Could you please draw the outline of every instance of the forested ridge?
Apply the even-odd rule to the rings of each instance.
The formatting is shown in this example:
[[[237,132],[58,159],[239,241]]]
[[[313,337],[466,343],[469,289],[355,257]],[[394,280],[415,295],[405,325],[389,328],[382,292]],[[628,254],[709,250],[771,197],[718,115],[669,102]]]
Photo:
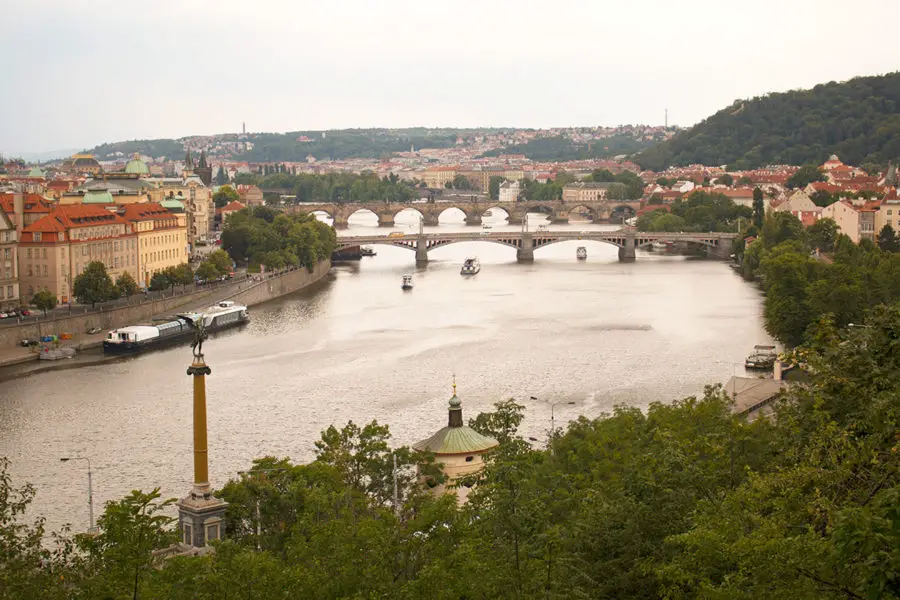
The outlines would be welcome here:
[[[161,502],[158,491],[137,492],[105,506],[98,537],[53,536],[22,516],[35,490],[12,481],[0,458],[0,600],[127,598],[179,600],[315,598],[485,599],[490,598],[678,599],[761,598],[776,600],[884,600],[900,598],[900,423],[900,307],[879,306],[864,315],[866,327],[840,329],[828,318],[817,321],[806,344],[790,356],[810,372],[809,384],[792,388],[776,407],[776,419],[747,423],[731,414],[730,397],[714,386],[701,397],[651,403],[646,411],[626,407],[596,418],[583,417],[538,442],[527,442],[517,431],[526,415],[514,399],[496,403],[495,410],[470,419],[471,427],[500,441],[470,493],[468,503],[458,508],[453,497],[434,498],[426,491],[437,476],[432,457],[391,445],[388,426],[376,423],[327,428],[315,444],[316,459],[307,465],[270,457],[255,461],[249,472],[226,483],[215,495],[228,501],[227,540],[217,543],[215,555],[159,560],[152,552],[175,541],[170,507]],[[411,466],[424,462],[426,479],[420,484]],[[435,414],[436,429],[446,417]],[[397,492],[392,473],[398,465]]]
[[[771,164],[821,164],[832,154],[837,153],[845,163],[859,165],[870,163],[881,165],[900,158],[900,71],[882,76],[858,77],[845,82],[821,84],[810,89],[771,94],[747,100],[739,100],[691,128],[637,155],[634,160],[644,168],[659,171],[671,166],[683,166],[691,164],[726,165],[736,169],[749,169]]]

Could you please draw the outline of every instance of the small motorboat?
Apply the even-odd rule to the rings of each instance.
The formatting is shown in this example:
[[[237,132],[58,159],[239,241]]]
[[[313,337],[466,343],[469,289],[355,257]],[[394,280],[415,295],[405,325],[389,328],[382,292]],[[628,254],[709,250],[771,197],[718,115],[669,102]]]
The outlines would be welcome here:
[[[587,258],[587,252],[586,247],[582,246],[581,246],[577,248],[576,252],[576,256],[578,260],[583,260]]]
[[[486,217],[490,218],[493,217],[493,213],[491,209],[488,209],[484,214],[483,216]]]
[[[360,248],[360,252],[361,256],[366,256],[371,257],[376,256],[376,253],[374,249],[368,246],[364,246]]]
[[[658,241],[654,241],[651,246],[652,246],[652,249],[658,251],[662,250],[663,251],[667,249],[667,244],[664,242]]]
[[[750,369],[766,370],[774,368],[774,364],[778,356],[774,345],[755,345],[753,351],[745,361],[745,368]]]
[[[402,279],[401,288],[408,291],[413,289],[413,283],[411,274],[403,274]]]
[[[480,272],[480,262],[477,257],[471,257],[466,259],[460,271],[461,275],[474,275]]]

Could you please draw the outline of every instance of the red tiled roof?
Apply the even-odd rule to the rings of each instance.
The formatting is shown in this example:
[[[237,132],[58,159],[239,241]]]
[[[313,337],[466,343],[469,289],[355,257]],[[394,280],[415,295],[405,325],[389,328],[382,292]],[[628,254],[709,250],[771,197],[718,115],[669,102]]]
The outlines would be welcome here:
[[[65,232],[71,229],[82,227],[90,227],[100,225],[122,224],[127,223],[122,217],[100,206],[94,205],[64,205],[54,208],[52,212],[23,228],[22,242],[35,242],[33,233],[51,233]],[[55,242],[59,239],[42,239],[41,242]]]
[[[223,207],[216,210],[220,213],[231,212],[235,212],[244,209],[245,205],[237,201],[233,201]]]
[[[39,194],[24,194],[24,213],[49,213],[53,206],[48,202]],[[14,214],[14,195],[7,193],[5,194],[0,194],[0,207],[6,214]]]
[[[122,214],[123,218],[128,221],[137,221],[152,220],[162,218],[174,218],[172,213],[158,203],[138,203],[125,205]]]

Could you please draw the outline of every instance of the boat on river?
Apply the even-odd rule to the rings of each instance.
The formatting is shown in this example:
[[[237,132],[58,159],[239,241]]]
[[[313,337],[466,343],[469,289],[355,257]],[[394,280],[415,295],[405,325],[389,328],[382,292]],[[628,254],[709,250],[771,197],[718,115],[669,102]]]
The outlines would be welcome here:
[[[586,247],[582,246],[581,246],[577,248],[576,253],[576,258],[579,260],[585,260],[587,257],[587,252]]]
[[[479,259],[476,257],[470,257],[465,260],[461,269],[460,273],[463,275],[474,275],[480,272],[481,267]]]
[[[201,312],[187,312],[179,314],[174,318],[155,325],[137,325],[124,327],[109,331],[103,342],[104,352],[110,354],[131,353],[192,339],[196,330],[202,326],[207,331],[215,331],[243,324],[249,321],[248,307],[226,299]]]
[[[749,369],[764,370],[773,369],[778,356],[774,345],[755,345],[752,353],[745,359],[745,368]]]
[[[652,249],[656,251],[663,251],[667,249],[667,245],[666,242],[658,241],[654,241],[651,245]]]
[[[413,284],[412,275],[408,274],[404,274],[402,277],[401,289],[408,291],[413,289]]]
[[[364,246],[360,248],[360,252],[361,256],[366,256],[371,257],[376,256],[376,254],[375,250],[371,247],[367,246]]]

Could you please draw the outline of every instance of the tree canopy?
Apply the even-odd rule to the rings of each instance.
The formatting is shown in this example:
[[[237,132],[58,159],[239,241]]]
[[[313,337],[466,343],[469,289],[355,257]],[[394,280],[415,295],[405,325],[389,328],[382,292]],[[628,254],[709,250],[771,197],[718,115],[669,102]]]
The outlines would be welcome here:
[[[643,168],[660,171],[670,166],[684,166],[692,164],[725,165],[740,169],[749,169],[771,164],[821,164],[834,152],[849,164],[877,163],[883,164],[900,157],[900,71],[886,75],[855,78],[845,82],[821,84],[810,89],[776,93],[747,100],[738,100],[695,126],[637,155],[635,159]]]
[[[107,271],[104,263],[100,261],[93,261],[88,264],[83,272],[75,277],[73,284],[73,294],[79,303],[94,305],[98,302],[103,302],[117,297],[117,291]]]
[[[724,194],[701,192],[691,193],[686,199],[678,199],[671,206],[671,211],[660,209],[640,215],[637,226],[640,231],[664,231],[729,232],[738,231],[738,220],[742,219],[745,225],[749,225],[753,215],[752,209],[736,204]]]
[[[336,244],[336,235],[333,228],[318,220],[312,214],[283,214],[265,207],[243,209],[229,216],[222,234],[222,247],[236,262],[254,265],[264,265],[273,269],[302,265],[311,270],[318,262],[331,256]]]

